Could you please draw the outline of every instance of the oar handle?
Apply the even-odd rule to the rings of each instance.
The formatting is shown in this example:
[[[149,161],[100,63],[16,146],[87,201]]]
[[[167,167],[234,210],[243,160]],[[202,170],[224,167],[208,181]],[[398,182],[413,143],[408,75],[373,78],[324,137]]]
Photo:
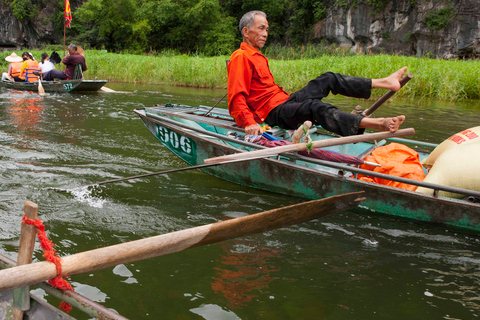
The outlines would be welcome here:
[[[361,135],[356,135],[338,138],[335,138],[323,140],[318,140],[313,142],[311,148],[321,148],[339,145],[362,142],[385,139],[395,137],[407,136],[416,134],[414,128],[408,128],[406,129],[401,129],[393,133],[387,132],[379,132]],[[294,144],[246,152],[232,154],[211,158],[205,159],[204,163],[211,163],[235,160],[243,159],[260,156],[267,157],[275,156],[276,155],[287,152],[306,150],[310,146],[306,143],[297,143],[299,144]]]
[[[386,93],[379,99],[369,108],[364,111],[363,111],[362,115],[366,116],[367,117],[371,115],[379,107],[391,97],[395,94],[395,91],[390,90]],[[413,78],[413,74],[412,73],[408,73],[405,77],[400,80],[400,84],[402,88],[408,81],[409,81]]]

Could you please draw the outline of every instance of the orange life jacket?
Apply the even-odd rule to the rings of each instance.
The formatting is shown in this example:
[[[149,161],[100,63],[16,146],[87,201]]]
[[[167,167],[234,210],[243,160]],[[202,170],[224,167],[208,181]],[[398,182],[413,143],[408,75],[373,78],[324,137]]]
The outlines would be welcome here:
[[[16,77],[20,76],[22,67],[23,65],[23,61],[19,62],[11,62],[12,69],[11,70],[11,75],[12,77]]]
[[[27,67],[25,68],[20,76],[21,79],[25,79],[27,83],[28,82],[31,82],[38,81],[38,76],[33,74],[34,71],[39,72],[40,71],[38,61],[28,59],[24,61],[27,63]]]

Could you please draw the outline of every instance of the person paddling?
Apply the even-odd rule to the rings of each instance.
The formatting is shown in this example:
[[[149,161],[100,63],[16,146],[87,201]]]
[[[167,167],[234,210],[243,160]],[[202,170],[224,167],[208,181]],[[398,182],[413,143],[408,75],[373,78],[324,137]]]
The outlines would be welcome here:
[[[75,65],[80,64],[83,72],[87,70],[86,62],[84,57],[77,51],[78,49],[76,45],[71,43],[68,47],[68,52],[69,54],[65,57],[63,58],[62,63],[65,64],[66,68],[65,73],[68,79],[72,81],[75,71]]]
[[[228,67],[228,105],[230,114],[239,126],[245,128],[246,135],[258,135],[263,133],[259,123],[265,123],[272,127],[277,126],[284,129],[296,129],[308,119],[316,125],[320,125],[325,129],[343,136],[359,134],[366,128],[370,128],[385,131],[396,132],[405,119],[404,115],[387,118],[369,118],[354,114],[343,112],[336,107],[320,101],[330,93],[353,97],[369,99],[372,88],[382,88],[397,91],[401,88],[400,81],[408,67],[403,67],[386,78],[372,79],[348,76],[330,72],[325,73],[312,80],[302,89],[290,95],[275,83],[266,58],[259,50],[264,46],[268,35],[269,27],[266,14],[261,11],[250,11],[241,18],[239,28],[243,38],[240,48],[231,55]]]

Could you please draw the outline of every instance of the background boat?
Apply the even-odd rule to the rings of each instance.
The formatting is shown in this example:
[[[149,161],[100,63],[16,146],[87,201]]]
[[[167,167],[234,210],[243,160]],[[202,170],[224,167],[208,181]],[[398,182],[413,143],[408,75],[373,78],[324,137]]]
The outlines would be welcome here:
[[[80,85],[84,80],[60,80],[58,81],[42,81],[42,85],[45,92],[56,93],[67,93],[72,91]],[[38,92],[38,82],[14,82],[1,80],[0,83],[0,87],[14,90],[27,91]]]

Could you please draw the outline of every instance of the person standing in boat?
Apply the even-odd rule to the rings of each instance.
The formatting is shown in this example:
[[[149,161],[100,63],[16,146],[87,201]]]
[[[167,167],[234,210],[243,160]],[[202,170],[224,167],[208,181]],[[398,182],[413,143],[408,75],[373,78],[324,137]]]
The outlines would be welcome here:
[[[386,78],[376,79],[360,78],[327,72],[312,80],[302,89],[290,95],[275,83],[266,58],[259,50],[264,46],[268,35],[269,28],[266,14],[261,11],[250,11],[241,18],[239,28],[243,38],[240,48],[231,55],[228,67],[228,105],[230,114],[240,127],[245,127],[245,135],[259,135],[263,132],[259,124],[264,122],[271,126],[277,126],[284,129],[296,129],[308,119],[316,125],[320,125],[325,129],[343,136],[354,135],[362,132],[365,127],[385,131],[396,132],[405,119],[404,115],[388,118],[369,118],[354,114],[343,112],[336,107],[320,101],[330,93],[359,98],[370,98],[371,88],[382,88],[397,91],[401,88],[400,81],[406,71],[407,67],[403,67]]]
[[[55,69],[55,65],[50,61],[49,56],[47,53],[42,53],[41,57],[42,61],[39,65],[43,78],[44,81],[52,81],[55,79],[65,80],[67,77],[65,73],[63,71]]]
[[[65,64],[66,68],[65,73],[68,79],[72,80],[74,75],[75,69],[76,64],[81,64],[82,72],[86,71],[87,67],[85,59],[79,52],[78,54],[78,49],[76,45],[71,43],[68,47],[68,54],[67,56],[63,58],[62,63]]]
[[[40,70],[39,66],[38,61],[35,60],[33,56],[30,52],[23,52],[22,55],[23,63],[20,76],[20,79],[27,82],[33,82],[38,81],[38,73]]]
[[[23,63],[23,59],[14,52],[13,53],[5,58],[6,61],[10,62],[8,70],[8,72],[2,74],[2,80],[13,81],[21,82],[25,80],[20,79],[20,76]]]

